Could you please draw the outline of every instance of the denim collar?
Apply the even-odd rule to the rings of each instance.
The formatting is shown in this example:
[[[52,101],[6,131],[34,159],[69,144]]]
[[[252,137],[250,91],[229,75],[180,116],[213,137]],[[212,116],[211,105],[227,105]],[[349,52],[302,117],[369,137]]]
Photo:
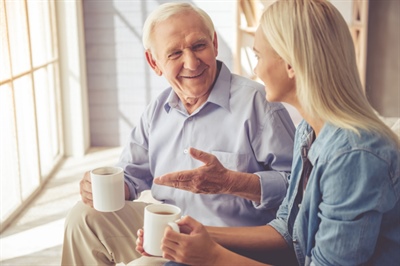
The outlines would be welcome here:
[[[314,141],[311,146],[310,148],[309,146],[308,158],[312,164],[312,165],[316,165],[315,164],[318,159],[320,155],[326,148],[326,142],[327,140],[332,138],[332,136],[339,128],[327,122],[326,122],[322,128],[319,134]],[[305,121],[303,122],[305,123],[301,138],[301,145],[306,147],[308,143],[309,145],[309,139],[310,135],[313,131],[313,130],[309,124]]]

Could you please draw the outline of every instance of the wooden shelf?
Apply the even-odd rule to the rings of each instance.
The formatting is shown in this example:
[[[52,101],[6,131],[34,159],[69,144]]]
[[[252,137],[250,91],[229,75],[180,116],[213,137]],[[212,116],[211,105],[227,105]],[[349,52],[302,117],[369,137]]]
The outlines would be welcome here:
[[[254,35],[257,28],[255,27],[249,27],[243,26],[239,26],[239,30],[241,30],[243,32]]]
[[[255,79],[253,71],[255,65],[255,61],[250,59],[255,57],[249,54],[252,50],[254,34],[258,25],[259,18],[264,10],[276,0],[237,0],[237,42],[235,56],[235,73]],[[357,63],[362,84],[365,91],[366,60],[366,56],[368,17],[368,10],[369,0],[352,0],[352,15],[349,27],[354,42],[357,59]]]

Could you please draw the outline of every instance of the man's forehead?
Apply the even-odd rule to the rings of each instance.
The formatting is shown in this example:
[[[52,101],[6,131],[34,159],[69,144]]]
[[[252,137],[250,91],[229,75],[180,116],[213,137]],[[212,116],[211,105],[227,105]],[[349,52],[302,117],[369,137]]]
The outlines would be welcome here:
[[[190,12],[186,13],[181,13],[173,16],[162,22],[155,24],[153,30],[153,39],[155,48],[161,52],[160,50],[164,51],[168,50],[181,49],[181,48],[194,45],[195,43],[207,41],[212,41],[209,31],[207,27],[204,22],[197,13]]]

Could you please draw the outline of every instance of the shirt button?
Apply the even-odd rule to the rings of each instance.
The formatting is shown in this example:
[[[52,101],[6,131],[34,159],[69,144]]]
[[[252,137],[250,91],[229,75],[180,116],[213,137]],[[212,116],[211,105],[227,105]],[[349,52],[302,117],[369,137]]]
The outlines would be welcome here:
[[[184,149],[183,151],[185,155],[186,154],[188,153],[188,149]]]

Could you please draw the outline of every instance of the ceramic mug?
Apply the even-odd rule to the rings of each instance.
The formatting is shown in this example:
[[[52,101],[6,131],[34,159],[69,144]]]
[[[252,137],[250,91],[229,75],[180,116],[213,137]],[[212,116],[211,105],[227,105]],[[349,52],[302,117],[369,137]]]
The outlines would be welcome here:
[[[174,231],[179,232],[179,226],[174,222],[181,217],[181,211],[179,207],[173,205],[167,204],[152,204],[145,207],[144,214],[144,240],[143,247],[146,252],[151,255],[156,256],[162,256],[161,243],[162,237],[163,239],[165,228],[170,225]]]
[[[124,172],[122,168],[118,167],[111,167],[107,166],[94,169],[90,172],[92,185],[93,204],[95,209],[102,212],[111,212],[116,211],[120,209],[124,206],[125,202],[125,193],[124,176]]]

